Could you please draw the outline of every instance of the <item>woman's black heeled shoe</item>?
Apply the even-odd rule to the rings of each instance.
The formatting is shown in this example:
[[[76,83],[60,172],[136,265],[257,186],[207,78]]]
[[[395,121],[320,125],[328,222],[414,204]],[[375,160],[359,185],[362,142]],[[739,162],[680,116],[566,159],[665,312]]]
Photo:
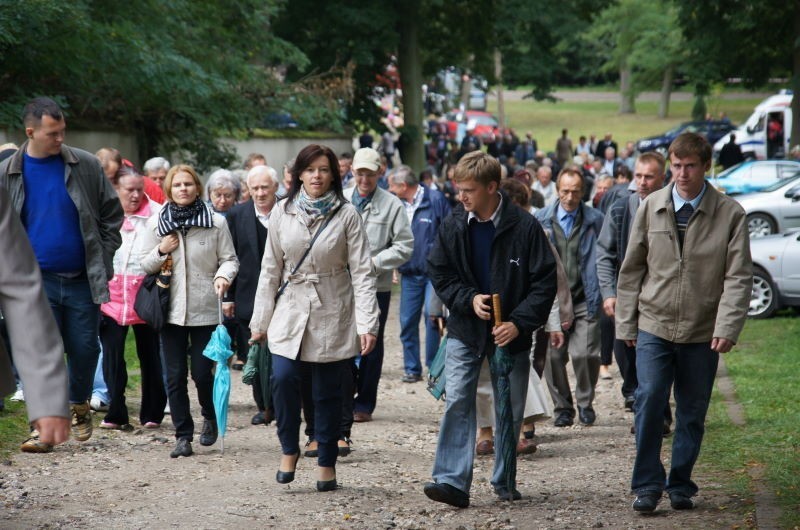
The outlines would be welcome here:
[[[338,487],[337,479],[335,478],[330,480],[324,481],[317,481],[316,485],[318,492],[324,492],[336,490]]]
[[[295,477],[295,471],[284,471],[278,470],[276,474],[276,481],[281,484],[287,484],[293,482]],[[295,459],[295,469],[300,456],[299,449]]]

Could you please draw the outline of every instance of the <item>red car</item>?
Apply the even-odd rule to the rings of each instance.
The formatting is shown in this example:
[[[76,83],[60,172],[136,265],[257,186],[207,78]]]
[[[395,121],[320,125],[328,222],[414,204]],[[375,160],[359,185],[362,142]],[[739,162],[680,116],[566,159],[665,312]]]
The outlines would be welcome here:
[[[474,130],[475,134],[484,144],[493,142],[499,125],[498,120],[491,114],[487,112],[470,110],[464,112],[454,109],[446,115],[447,119],[448,137],[455,140],[457,136],[458,123],[466,121],[466,131]]]

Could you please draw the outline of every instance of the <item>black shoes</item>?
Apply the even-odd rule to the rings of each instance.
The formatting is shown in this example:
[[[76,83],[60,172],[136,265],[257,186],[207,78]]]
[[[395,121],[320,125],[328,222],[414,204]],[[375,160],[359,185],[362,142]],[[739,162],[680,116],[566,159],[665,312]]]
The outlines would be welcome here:
[[[278,470],[276,474],[276,481],[281,484],[287,484],[293,482],[295,477],[295,470],[289,471],[284,471]],[[296,455],[294,465],[296,470],[297,463],[300,456],[299,447]]]
[[[566,427],[570,426],[574,423],[572,414],[567,411],[561,411],[557,416],[554,422],[554,426],[559,427]]]
[[[185,438],[178,439],[175,447],[170,454],[170,458],[177,458],[181,456],[187,457],[192,455],[193,451],[191,446],[191,442]]]
[[[676,510],[687,510],[695,508],[695,504],[691,497],[681,492],[670,492],[669,495],[671,507]]]
[[[422,381],[423,377],[419,374],[406,373],[402,378],[401,381],[405,383],[413,383],[417,382]]]
[[[509,493],[508,489],[504,486],[495,486],[494,489],[495,493],[501,501],[502,500],[508,501],[512,500],[516,501],[521,499],[521,493],[515,488]]]
[[[202,431],[199,440],[200,444],[204,446],[209,446],[213,445],[216,441],[218,436],[218,431],[216,421],[211,421],[205,418],[203,425]]]
[[[251,424],[254,425],[263,425],[266,423],[264,411],[260,411],[254,415],[251,420]]]
[[[578,407],[579,419],[581,423],[587,426],[593,425],[596,420],[596,414],[592,406],[584,408]]]
[[[647,494],[638,495],[632,505],[633,510],[642,513],[651,513],[655,510],[662,496],[660,493],[645,493]]]
[[[634,412],[633,409],[633,405],[634,407],[635,400],[634,396],[626,396],[624,400],[624,409],[630,412]]]
[[[469,495],[466,493],[446,483],[426,483],[424,487],[424,492],[427,497],[434,501],[443,503],[460,508],[467,508],[469,505]]]
[[[319,492],[324,492],[336,490],[338,487],[337,479],[335,478],[330,480],[324,481],[317,481],[316,487]]]
[[[347,436],[342,436],[338,442],[337,446],[338,450],[338,457],[346,457],[351,453],[352,449],[352,440]]]

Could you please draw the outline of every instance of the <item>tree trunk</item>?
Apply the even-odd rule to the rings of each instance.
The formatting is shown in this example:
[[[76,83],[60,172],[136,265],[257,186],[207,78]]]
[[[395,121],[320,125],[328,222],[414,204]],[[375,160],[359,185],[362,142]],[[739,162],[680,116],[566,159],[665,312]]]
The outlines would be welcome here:
[[[631,114],[635,113],[635,101],[632,83],[632,72],[629,66],[626,64],[620,67],[620,114]]]
[[[497,116],[499,124],[499,128],[501,132],[504,132],[506,128],[505,117],[502,72],[502,55],[499,49],[495,49],[494,54],[495,75],[497,82],[496,90],[497,94]]]
[[[465,110],[470,110],[469,104],[471,88],[472,88],[472,79],[471,74],[465,73],[462,75],[460,92],[461,98],[461,103]]]
[[[422,89],[422,69],[419,51],[418,15],[420,0],[408,0],[397,3],[398,15],[399,42],[398,49],[398,66],[402,88],[402,93],[404,124],[401,134],[406,135],[407,141],[406,158],[403,162],[408,165],[416,172],[421,172],[425,167],[424,139]]]
[[[790,151],[795,146],[800,144],[800,1],[795,0],[794,4],[795,8],[794,13],[794,36],[793,59],[793,77],[792,79],[793,97],[791,106],[793,118],[789,146]]]
[[[665,118],[668,116],[674,73],[674,65],[668,65],[664,70],[661,90],[658,111],[658,118]]]

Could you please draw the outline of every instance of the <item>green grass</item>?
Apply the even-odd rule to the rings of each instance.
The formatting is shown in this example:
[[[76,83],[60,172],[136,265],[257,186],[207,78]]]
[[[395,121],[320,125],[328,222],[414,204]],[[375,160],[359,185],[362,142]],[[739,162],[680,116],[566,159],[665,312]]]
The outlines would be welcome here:
[[[795,316],[783,316],[769,320],[748,321],[739,344],[725,359],[730,374],[734,381],[738,400],[744,407],[747,424],[742,428],[730,423],[724,405],[716,392],[709,413],[707,428],[699,463],[700,470],[723,476],[730,492],[747,497],[752,491],[752,484],[747,471],[750,466],[761,465],[765,468],[764,478],[783,511],[782,526],[788,528],[800,526],[800,414],[800,387],[797,383],[800,364],[800,343],[796,340],[800,333],[800,320]]]
[[[531,131],[540,148],[546,151],[554,150],[562,128],[567,128],[571,139],[576,144],[579,136],[596,134],[599,140],[606,132],[612,132],[615,140],[622,146],[626,141],[635,141],[641,138],[662,133],[682,122],[690,120],[693,101],[673,101],[670,107],[670,118],[662,119],[657,117],[657,102],[640,102],[636,104],[637,114],[619,115],[617,102],[539,102],[529,99],[519,101],[505,101],[505,109],[508,126],[514,129],[518,136],[523,137],[527,131]],[[709,100],[708,109],[715,115],[722,111],[726,112],[732,121],[738,125],[748,117],[762,98],[758,97],[738,100],[727,100],[717,97]],[[497,108],[496,99],[490,98],[488,111],[496,114]]]

